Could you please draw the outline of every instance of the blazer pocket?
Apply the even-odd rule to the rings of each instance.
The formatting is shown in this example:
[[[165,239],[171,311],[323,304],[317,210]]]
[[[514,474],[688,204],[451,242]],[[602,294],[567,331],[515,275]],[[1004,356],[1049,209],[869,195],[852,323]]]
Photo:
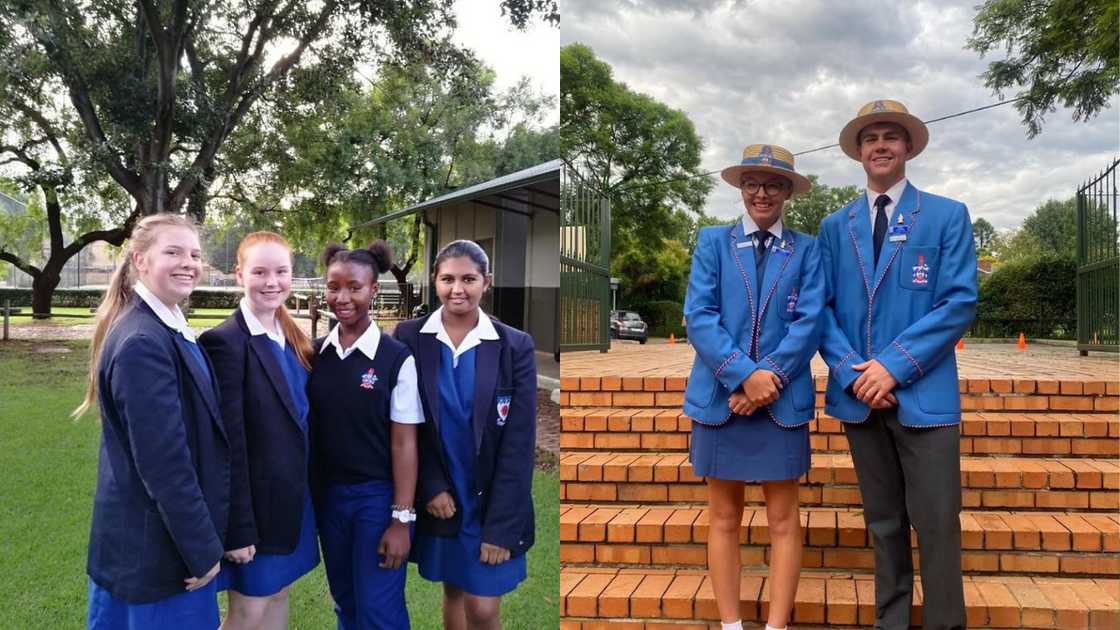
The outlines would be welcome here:
[[[939,256],[939,247],[910,247],[904,246],[900,254],[898,273],[899,286],[904,289],[916,291],[931,291],[934,285],[938,270]]]
[[[700,361],[696,359],[686,387],[685,397],[686,401],[700,408],[706,408],[710,407],[714,399],[718,382],[714,375],[707,371],[707,367]]]
[[[143,553],[137,561],[144,574],[164,580],[180,577],[187,572],[185,565],[178,553],[163,521],[161,514],[157,511],[146,510],[144,516],[143,539]]]

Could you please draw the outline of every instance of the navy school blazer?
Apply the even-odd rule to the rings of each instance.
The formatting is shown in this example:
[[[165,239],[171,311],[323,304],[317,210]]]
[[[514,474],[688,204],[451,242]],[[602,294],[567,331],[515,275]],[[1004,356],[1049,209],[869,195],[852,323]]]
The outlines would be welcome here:
[[[229,435],[232,458],[232,485],[230,524],[226,540],[226,549],[237,549],[255,544],[258,552],[272,554],[288,554],[294,550],[300,537],[305,494],[307,490],[308,445],[299,426],[289,385],[270,345],[275,343],[263,335],[251,336],[241,310],[237,308],[224,322],[201,335],[199,341],[211,357],[221,394],[221,412]]]
[[[535,450],[537,381],[533,340],[529,335],[491,318],[499,340],[482,340],[476,351],[476,374],[473,419],[476,453],[475,484],[480,506],[481,541],[511,550],[511,558],[524,554],[534,544],[534,515],[531,495]],[[416,494],[417,532],[450,537],[457,533],[461,525],[459,511],[450,519],[438,519],[426,513],[425,504],[442,491],[452,492],[441,442],[438,379],[441,356],[440,343],[435,335],[419,333],[429,316],[398,323],[392,335],[407,346],[415,357],[425,418],[419,430],[419,474]],[[497,399],[502,396],[512,396],[505,424],[498,423]]]
[[[130,603],[149,603],[184,592],[184,578],[204,576],[223,556],[230,497],[230,447],[221,418],[215,386],[192,355],[180,348],[173,337],[179,334],[164,324],[139,296],[135,295],[105,340],[98,367],[98,389],[102,435],[87,562],[89,578],[115,596]]]

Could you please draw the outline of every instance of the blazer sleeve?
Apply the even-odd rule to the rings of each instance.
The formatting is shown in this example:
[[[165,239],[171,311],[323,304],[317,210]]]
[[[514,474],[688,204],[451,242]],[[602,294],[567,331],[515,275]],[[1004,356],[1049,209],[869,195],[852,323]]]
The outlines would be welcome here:
[[[776,373],[785,385],[789,385],[792,376],[797,374],[809,364],[819,345],[819,325],[824,304],[825,290],[825,282],[820,273],[820,256],[818,243],[814,238],[807,251],[800,270],[800,288],[795,310],[795,316],[785,335],[774,352],[762,358],[760,367]]]
[[[685,302],[686,324],[689,342],[702,362],[709,368],[726,389],[733,392],[759,367],[749,358],[749,354],[738,345],[736,337],[723,328],[720,319],[721,306],[719,256],[713,242],[714,230],[705,230],[700,233],[697,246],[693,256]]]
[[[243,548],[257,543],[259,539],[255,521],[248,465],[248,451],[245,424],[245,382],[248,358],[245,344],[232,343],[220,331],[208,331],[200,336],[199,341],[211,358],[220,392],[222,418],[228,435],[231,455],[231,498],[229,528],[226,537],[226,547],[230,550]]]
[[[431,410],[423,394],[424,390],[423,383],[425,378],[429,378],[426,372],[432,366],[421,366],[418,361],[419,351],[417,340],[419,334],[417,327],[397,325],[392,334],[395,339],[406,345],[415,359],[418,379],[417,387],[421,394],[421,402],[424,407],[425,421],[418,426],[418,475],[415,498],[415,503],[418,511],[423,511],[428,502],[442,492],[450,492],[451,486],[445,474],[439,457],[440,445],[435,423],[431,416]]]
[[[115,356],[110,389],[127,432],[132,455],[138,475],[156,505],[175,545],[192,576],[203,577],[222,557],[224,551],[220,533],[216,529],[201,490],[188,445],[176,364],[179,355],[157,340],[138,333],[124,341]]]
[[[977,299],[977,264],[970,218],[966,207],[962,203],[943,230],[940,241],[940,262],[935,283],[932,310],[909,326],[875,357],[896,379],[901,387],[906,387],[919,379],[953,350],[956,342],[963,336],[975,318]]]
[[[530,543],[522,537],[526,528],[525,518],[532,519],[532,505],[531,494],[535,453],[537,381],[535,358],[532,338],[522,333],[517,347],[511,348],[514,390],[507,422],[496,450],[496,458],[485,520],[482,524],[481,541],[510,550],[513,557],[524,553]]]
[[[835,315],[838,258],[831,225],[824,223],[818,237],[821,256],[821,266],[825,283],[824,305],[821,313],[820,332],[820,354],[828,366],[830,376],[846,391],[861,373],[851,367],[864,362],[864,358],[855,350],[840,327]]]

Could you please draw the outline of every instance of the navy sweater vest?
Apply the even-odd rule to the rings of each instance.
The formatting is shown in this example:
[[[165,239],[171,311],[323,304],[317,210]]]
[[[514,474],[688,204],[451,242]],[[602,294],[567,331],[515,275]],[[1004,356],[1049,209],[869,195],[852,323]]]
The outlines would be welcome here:
[[[371,361],[361,350],[355,350],[344,359],[340,359],[334,347],[318,354],[308,381],[307,391],[312,413],[311,432],[319,471],[325,483],[354,484],[374,480],[392,481],[390,429],[390,409],[391,393],[396,384],[399,370],[410,353],[406,346],[382,333],[375,356]],[[323,340],[318,340],[315,347],[320,348]]]

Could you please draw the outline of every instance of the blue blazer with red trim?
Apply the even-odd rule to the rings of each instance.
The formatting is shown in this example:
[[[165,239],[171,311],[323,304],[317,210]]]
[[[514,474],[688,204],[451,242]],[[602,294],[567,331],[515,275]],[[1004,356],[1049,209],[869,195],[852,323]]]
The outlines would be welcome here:
[[[827,286],[821,353],[831,369],[826,394],[826,413],[848,423],[865,421],[871,409],[846,391],[860,374],[851,367],[872,358],[877,359],[899,383],[894,393],[899,403],[898,416],[901,423],[915,428],[959,424],[961,409],[954,346],[975,319],[977,296],[976,258],[971,223],[966,206],[960,202],[921,191],[908,183],[888,224],[906,236],[883,242],[877,267],[873,267],[872,231],[866,194],[860,196],[822,221],[819,237]]]
[[[755,370],[766,369],[779,376],[783,385],[779,399],[765,408],[772,421],[788,427],[803,425],[812,419],[815,396],[809,362],[817,350],[819,321],[824,299],[824,282],[819,271],[820,257],[816,239],[785,228],[780,242],[773,244],[764,264],[762,278],[758,277],[754,250],[740,220],[732,226],[702,228],[693,257],[685,305],[688,340],[697,353],[685,392],[684,412],[700,424],[721,425],[730,418],[729,397]],[[755,288],[761,283],[762,289],[757,299]]]

